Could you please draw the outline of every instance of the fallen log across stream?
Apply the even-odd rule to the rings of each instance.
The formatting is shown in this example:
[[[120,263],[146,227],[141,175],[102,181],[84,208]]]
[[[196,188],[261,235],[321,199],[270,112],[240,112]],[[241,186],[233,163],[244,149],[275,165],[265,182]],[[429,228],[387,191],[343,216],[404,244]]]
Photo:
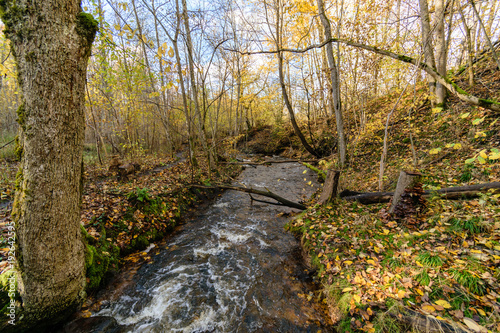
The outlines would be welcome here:
[[[244,192],[251,194],[255,194],[275,199],[279,203],[265,202],[265,203],[278,205],[285,206],[301,210],[308,209],[305,205],[291,201],[280,196],[268,190],[265,191],[242,187],[226,185],[208,186],[193,184],[190,185],[190,187],[204,189],[222,189],[239,191]],[[263,201],[252,198],[252,200],[263,202]]]
[[[305,160],[295,159],[293,160],[266,160],[259,162],[247,162],[243,161],[231,162],[220,162],[221,164],[242,165],[265,165],[269,164],[290,163],[309,163],[318,162],[318,160],[317,159]]]
[[[491,183],[487,183],[474,185],[455,187],[450,187],[438,190],[428,190],[424,191],[424,197],[428,197],[438,193],[441,197],[448,200],[465,199],[478,197],[482,193],[487,192],[492,189],[494,193],[500,193],[500,182],[493,182]],[[340,193],[340,198],[344,200],[358,201],[359,203],[366,204],[384,203],[389,202],[392,198],[395,192],[372,192],[366,193],[346,190]]]
[[[428,197],[436,194],[440,194],[442,198],[449,200],[472,198],[477,197],[480,193],[484,193],[493,190],[493,194],[500,193],[500,182],[489,183],[465,186],[444,188],[439,190],[428,190],[424,191],[424,197]],[[291,201],[276,194],[268,190],[264,191],[251,188],[242,187],[227,185],[208,186],[192,184],[188,187],[203,189],[222,189],[239,191],[251,194],[255,194],[275,199],[278,203],[259,200],[252,197],[252,200],[265,203],[289,207],[301,210],[308,209],[305,205]],[[364,193],[345,190],[338,195],[344,200],[357,201],[362,204],[370,204],[390,202],[395,192],[376,192]]]

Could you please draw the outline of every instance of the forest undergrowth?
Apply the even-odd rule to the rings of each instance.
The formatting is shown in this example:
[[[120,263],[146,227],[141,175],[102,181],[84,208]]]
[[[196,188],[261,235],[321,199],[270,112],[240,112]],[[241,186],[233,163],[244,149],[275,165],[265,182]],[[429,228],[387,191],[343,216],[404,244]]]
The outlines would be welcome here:
[[[388,212],[389,204],[362,205],[356,202],[338,199],[324,206],[315,205],[289,223],[287,227],[301,240],[305,254],[324,286],[324,290],[316,295],[317,300],[328,304],[331,319],[336,323],[339,332],[434,332],[452,332],[456,329],[471,332],[500,332],[500,193],[492,191],[467,200],[446,200],[437,194],[430,196],[417,213],[394,219]],[[482,108],[472,107],[452,98],[446,108],[430,106],[425,85],[407,90],[389,123],[387,164],[383,180],[383,191],[395,190],[400,170],[416,171],[422,174],[422,189],[428,190],[500,181],[500,123],[498,115]],[[373,100],[367,108],[367,120],[363,130],[351,138],[351,153],[349,166],[341,174],[340,190],[377,191],[386,118],[396,102],[398,94]],[[500,74],[491,62],[476,69],[478,76],[473,92],[489,98],[500,99]],[[335,167],[335,161],[320,162],[322,168]],[[456,81],[465,86],[465,78],[459,77]]]

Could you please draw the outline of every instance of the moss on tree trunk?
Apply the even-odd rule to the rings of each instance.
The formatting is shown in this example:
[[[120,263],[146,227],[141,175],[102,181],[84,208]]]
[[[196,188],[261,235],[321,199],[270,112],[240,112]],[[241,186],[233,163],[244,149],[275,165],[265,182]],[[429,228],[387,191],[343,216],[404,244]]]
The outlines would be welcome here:
[[[91,15],[82,13],[79,0],[47,0],[41,1],[15,0],[0,0],[0,15],[6,26],[5,33],[10,40],[17,64],[18,77],[22,95],[22,106],[18,111],[20,130],[19,148],[21,157],[21,165],[16,184],[16,194],[12,215],[16,228],[17,281],[22,300],[17,319],[23,325],[16,325],[16,331],[29,330],[29,326],[36,325],[38,331],[58,322],[79,307],[85,296],[85,273],[84,250],[80,229],[80,218],[82,163],[84,132],[84,91],[86,76],[86,69],[91,47],[97,28],[97,23]]]

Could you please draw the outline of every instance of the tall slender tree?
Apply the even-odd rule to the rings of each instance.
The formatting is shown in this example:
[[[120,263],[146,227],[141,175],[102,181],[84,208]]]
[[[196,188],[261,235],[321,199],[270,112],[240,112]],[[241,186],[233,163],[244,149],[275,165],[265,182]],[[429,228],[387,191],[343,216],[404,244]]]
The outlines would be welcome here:
[[[338,67],[336,66],[336,62],[334,56],[332,43],[328,43],[326,46],[326,51],[331,79],[332,85],[332,92],[337,131],[338,141],[339,162],[342,169],[345,165],[346,159],[346,147],[344,129],[344,125],[341,106],[341,101],[339,77]],[[317,0],[318,10],[319,15],[324,29],[325,39],[330,40],[332,39],[331,26],[330,22],[326,14],[323,0]]]

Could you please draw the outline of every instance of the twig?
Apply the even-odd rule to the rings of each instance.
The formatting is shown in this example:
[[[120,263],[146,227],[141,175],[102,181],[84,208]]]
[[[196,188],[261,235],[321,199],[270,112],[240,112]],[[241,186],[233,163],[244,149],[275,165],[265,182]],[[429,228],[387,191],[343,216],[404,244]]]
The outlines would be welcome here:
[[[9,142],[5,144],[1,147],[0,148],[1,149],[2,149],[15,141],[15,139],[14,139]]]

